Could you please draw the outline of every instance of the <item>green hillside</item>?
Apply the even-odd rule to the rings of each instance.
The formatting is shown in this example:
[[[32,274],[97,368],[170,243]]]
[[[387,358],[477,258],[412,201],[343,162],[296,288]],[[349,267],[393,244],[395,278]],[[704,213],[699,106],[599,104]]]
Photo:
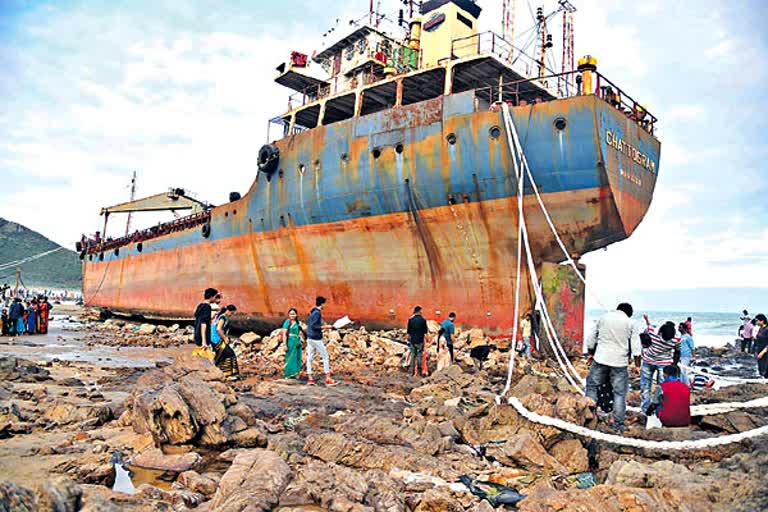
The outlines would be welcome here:
[[[79,257],[75,252],[68,249],[64,249],[33,261],[21,265],[23,283],[29,287],[52,288],[80,289],[82,272]],[[59,245],[40,234],[16,223],[0,218],[0,265],[32,256],[59,247]],[[0,285],[4,283],[15,284],[15,267],[0,271]]]

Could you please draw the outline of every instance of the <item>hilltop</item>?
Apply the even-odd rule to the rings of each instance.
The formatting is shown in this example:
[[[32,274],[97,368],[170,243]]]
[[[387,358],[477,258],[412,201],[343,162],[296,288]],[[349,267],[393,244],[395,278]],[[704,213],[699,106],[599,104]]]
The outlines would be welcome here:
[[[80,289],[81,285],[81,264],[77,253],[68,249],[64,249],[39,259],[21,265],[22,273],[22,279],[27,286],[34,287]],[[61,246],[42,235],[22,225],[0,218],[0,265],[51,250]],[[14,284],[15,267],[0,271],[0,284],[5,283]]]

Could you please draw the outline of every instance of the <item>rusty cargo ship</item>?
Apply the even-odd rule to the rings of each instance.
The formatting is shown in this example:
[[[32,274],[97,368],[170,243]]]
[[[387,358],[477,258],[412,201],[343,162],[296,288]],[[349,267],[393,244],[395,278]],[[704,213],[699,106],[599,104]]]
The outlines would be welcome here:
[[[287,113],[272,120],[271,136],[254,161],[255,180],[246,194],[214,208],[199,204],[191,216],[119,239],[82,240],[83,290],[86,303],[116,312],[160,318],[189,318],[206,287],[222,289],[226,302],[239,305],[238,323],[251,328],[273,329],[293,306],[306,313],[317,295],[328,296],[327,317],[346,315],[368,327],[402,327],[418,303],[431,318],[458,312],[457,324],[508,334],[513,323],[517,230],[517,185],[500,104],[508,104],[529,165],[558,233],[574,258],[631,236],[649,208],[659,170],[660,143],[654,134],[657,118],[597,71],[594,58],[580,59],[578,68],[558,73],[544,71],[543,58],[535,77],[527,76],[521,52],[496,33],[476,31],[481,8],[469,0],[430,0],[410,19],[408,36],[397,40],[370,23],[361,23],[311,58],[295,52],[278,70],[277,82],[294,90]],[[582,341],[585,287],[560,263],[564,259],[527,183],[523,192],[531,244],[550,310],[564,340]],[[523,308],[532,308],[533,292],[524,286]]]

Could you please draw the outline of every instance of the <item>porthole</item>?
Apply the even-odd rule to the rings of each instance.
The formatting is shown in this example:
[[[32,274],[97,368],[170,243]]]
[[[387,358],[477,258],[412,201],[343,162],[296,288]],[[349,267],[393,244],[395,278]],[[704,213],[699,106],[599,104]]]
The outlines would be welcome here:
[[[321,169],[321,163],[319,159],[317,160],[315,160],[313,165],[315,172],[319,172]]]
[[[284,176],[284,172],[281,168],[278,173],[278,175],[279,179],[283,179]]]
[[[140,254],[143,250],[143,243],[139,242],[137,245],[137,250]]]
[[[227,212],[224,213],[225,218],[229,216],[229,213]]]
[[[401,143],[396,145],[395,150],[397,154],[402,154],[404,150],[404,145]]]
[[[114,250],[114,254],[115,256],[119,256],[119,248],[115,248]]]
[[[348,163],[350,159],[348,154],[347,153],[343,153],[340,158],[343,163]]]
[[[500,127],[496,126],[494,126],[490,128],[489,133],[490,138],[496,140],[500,137],[501,131]]]
[[[379,148],[374,148],[372,152],[372,155],[374,159],[378,159],[381,155],[381,149]]]
[[[99,254],[99,261],[103,261],[104,259],[104,254],[103,252]]]
[[[299,172],[299,173],[303,175],[305,172],[306,168],[304,164],[299,164],[298,168]]]
[[[233,210],[232,214],[234,217],[237,213],[237,210]]]
[[[451,145],[455,145],[457,141],[457,137],[455,133],[450,133],[446,138],[447,142]]]
[[[554,125],[556,129],[561,131],[565,129],[567,125],[566,119],[562,117],[557,117],[554,121]]]

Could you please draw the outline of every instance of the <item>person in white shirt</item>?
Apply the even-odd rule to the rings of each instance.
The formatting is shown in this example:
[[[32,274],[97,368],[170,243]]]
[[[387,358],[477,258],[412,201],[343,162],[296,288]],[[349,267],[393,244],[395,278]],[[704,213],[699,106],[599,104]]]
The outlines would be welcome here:
[[[626,407],[626,395],[628,391],[628,365],[632,359],[639,368],[642,363],[640,359],[642,348],[639,335],[640,327],[631,320],[633,309],[629,303],[618,304],[617,310],[606,313],[597,321],[587,341],[588,363],[591,365],[586,384],[586,396],[597,402],[598,388],[609,381],[613,389],[614,402],[613,427],[618,433],[623,433]]]

